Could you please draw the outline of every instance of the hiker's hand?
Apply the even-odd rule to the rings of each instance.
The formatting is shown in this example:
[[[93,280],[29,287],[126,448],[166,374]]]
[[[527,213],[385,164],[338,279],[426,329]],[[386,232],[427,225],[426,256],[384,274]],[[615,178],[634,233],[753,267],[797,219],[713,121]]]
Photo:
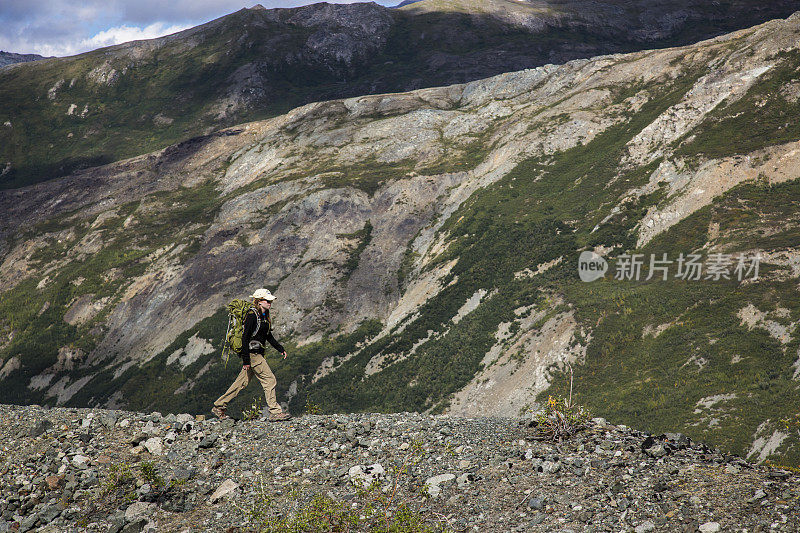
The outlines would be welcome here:
[[[286,351],[284,351],[283,353],[282,351],[283,359],[286,359],[287,355]]]
[[[249,371],[251,369],[251,365],[247,364],[248,365],[243,365],[243,369],[247,371]]]

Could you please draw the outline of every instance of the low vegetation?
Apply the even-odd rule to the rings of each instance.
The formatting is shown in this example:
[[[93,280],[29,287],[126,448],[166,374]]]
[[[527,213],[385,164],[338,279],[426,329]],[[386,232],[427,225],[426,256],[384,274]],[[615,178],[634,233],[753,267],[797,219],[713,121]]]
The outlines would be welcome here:
[[[375,533],[448,533],[445,518],[422,508],[426,499],[424,486],[415,491],[408,478],[409,469],[422,460],[424,453],[421,442],[414,442],[401,463],[392,468],[384,483],[376,480],[366,487],[356,483],[356,498],[352,501],[340,501],[326,494],[303,492],[295,487],[288,494],[295,510],[287,515],[274,512],[274,501],[276,496],[267,489],[267,485],[262,478],[255,488],[255,496],[247,498],[244,504],[233,503],[257,531],[264,533],[291,533],[296,532],[319,533],[343,533],[369,531]]]

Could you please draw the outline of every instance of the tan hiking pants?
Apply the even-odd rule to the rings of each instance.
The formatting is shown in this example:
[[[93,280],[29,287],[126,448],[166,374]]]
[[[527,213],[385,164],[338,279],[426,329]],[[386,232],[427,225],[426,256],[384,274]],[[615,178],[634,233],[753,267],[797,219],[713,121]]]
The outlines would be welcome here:
[[[235,381],[221,397],[214,402],[214,406],[224,410],[229,402],[248,386],[250,380],[253,375],[258,379],[264,390],[267,405],[270,413],[275,414],[281,413],[282,409],[276,399],[276,379],[268,364],[262,355],[255,353],[250,353],[251,367],[249,371],[242,368]]]

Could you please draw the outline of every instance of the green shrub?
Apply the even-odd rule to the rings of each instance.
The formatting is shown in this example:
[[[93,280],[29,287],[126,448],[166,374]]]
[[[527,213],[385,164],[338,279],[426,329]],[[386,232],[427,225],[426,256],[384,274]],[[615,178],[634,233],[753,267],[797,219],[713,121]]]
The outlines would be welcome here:
[[[243,411],[243,420],[250,421],[258,419],[261,415],[263,408],[262,404],[262,400],[260,396],[257,396],[254,400],[250,407],[244,410]]]
[[[166,484],[163,478],[158,475],[155,465],[151,462],[142,462],[139,467],[141,475],[143,481],[151,486],[155,490],[159,490],[165,488]]]
[[[123,462],[119,464],[112,464],[107,476],[101,485],[100,498],[100,503],[110,507],[114,507],[123,503],[130,503],[136,500],[136,479],[129,464]]]
[[[573,371],[571,365],[567,365],[569,370],[570,378],[569,397],[563,398],[549,396],[545,408],[536,415],[532,423],[534,437],[538,439],[560,441],[568,438],[587,427],[590,416],[589,412],[583,406],[577,405],[573,402]]]
[[[533,431],[534,437],[543,440],[561,441],[570,437],[585,428],[590,417],[589,413],[584,407],[573,404],[570,399],[549,396],[545,409],[536,415]]]

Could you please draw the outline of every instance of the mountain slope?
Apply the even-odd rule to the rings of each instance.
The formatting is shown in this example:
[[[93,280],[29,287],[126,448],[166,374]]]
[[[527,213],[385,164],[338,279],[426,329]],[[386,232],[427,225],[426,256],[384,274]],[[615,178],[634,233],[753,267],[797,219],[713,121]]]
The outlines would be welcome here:
[[[276,336],[288,346],[289,360],[271,359],[282,397],[295,412],[314,405],[326,411],[421,411],[519,415],[549,393],[565,393],[565,363],[574,365],[576,397],[599,415],[655,432],[679,430],[755,459],[797,460],[799,439],[780,424],[798,402],[798,265],[800,130],[794,118],[800,111],[800,15],[690,46],[573,61],[452,86],[307,104],[278,117],[216,132],[157,152],[0,195],[1,220],[0,401],[204,411],[231,381],[237,365],[220,361],[220,342],[226,326],[223,304],[264,284],[275,291]],[[615,280],[611,274],[588,285],[576,276],[578,256],[592,249],[613,260],[625,251],[650,255],[762,253],[758,280]],[[237,401],[239,408],[260,392],[254,388]]]
[[[686,44],[789,14],[800,7],[798,0],[779,0],[771,3],[729,0],[708,5],[685,1],[589,2],[585,0],[562,2],[471,1],[449,2],[426,0],[394,10],[374,4],[320,4],[288,9],[249,8],[171,36],[119,45],[75,56],[9,67],[0,74],[0,187],[15,188],[141,154],[227,126],[281,114],[298,105],[321,100],[467,82],[500,73],[604,54]]]
[[[37,54],[22,54],[7,52],[0,50],[0,68],[8,65],[45,59],[45,57]]]

